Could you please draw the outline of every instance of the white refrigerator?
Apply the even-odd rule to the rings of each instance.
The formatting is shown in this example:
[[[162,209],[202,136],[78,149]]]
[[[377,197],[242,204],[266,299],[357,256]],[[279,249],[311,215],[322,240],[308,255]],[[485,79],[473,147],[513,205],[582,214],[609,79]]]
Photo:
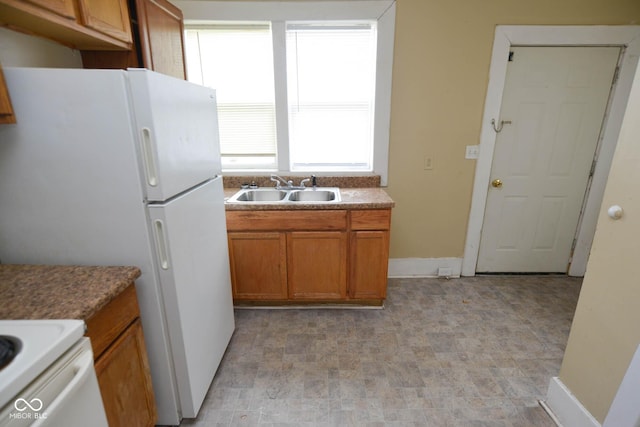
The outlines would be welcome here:
[[[136,285],[158,412],[158,425],[178,425],[181,419],[196,417],[233,332],[234,326],[218,136],[215,90],[145,70],[92,70],[5,68],[4,72],[18,124],[0,126],[0,263],[22,263],[138,266],[143,272]]]

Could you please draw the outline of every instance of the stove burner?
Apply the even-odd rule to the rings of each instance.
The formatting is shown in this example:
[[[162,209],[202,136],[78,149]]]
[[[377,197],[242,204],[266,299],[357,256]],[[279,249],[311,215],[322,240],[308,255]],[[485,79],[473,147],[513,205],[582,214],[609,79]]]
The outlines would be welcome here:
[[[20,349],[19,342],[16,338],[8,336],[4,336],[0,335],[0,370],[4,369],[14,358],[18,354]]]

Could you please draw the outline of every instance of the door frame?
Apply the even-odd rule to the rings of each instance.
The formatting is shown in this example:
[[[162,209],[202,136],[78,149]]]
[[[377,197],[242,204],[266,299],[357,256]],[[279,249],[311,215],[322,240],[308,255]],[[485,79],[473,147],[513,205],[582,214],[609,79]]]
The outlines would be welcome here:
[[[576,243],[568,274],[578,276],[584,275],[610,166],[640,54],[640,26],[500,26],[496,27],[489,74],[489,79],[480,135],[479,155],[477,159],[461,274],[465,276],[475,276],[477,262],[496,138],[496,134],[491,125],[491,119],[499,121],[508,61],[509,49],[513,46],[617,46],[622,48],[617,81],[612,89],[596,155],[597,161],[590,187],[587,193],[576,236]]]

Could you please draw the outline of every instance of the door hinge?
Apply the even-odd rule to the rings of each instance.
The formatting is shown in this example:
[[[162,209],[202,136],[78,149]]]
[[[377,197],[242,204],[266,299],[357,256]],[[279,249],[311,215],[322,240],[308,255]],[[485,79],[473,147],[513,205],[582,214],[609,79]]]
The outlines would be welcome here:
[[[589,178],[593,177],[595,171],[596,165],[596,161],[595,158],[592,162],[592,163],[589,174]]]
[[[514,52],[512,51],[510,51],[508,57],[508,62],[512,62],[514,57]]]
[[[614,72],[613,81],[612,80],[612,85],[617,83],[618,77],[619,79],[620,68],[621,67],[617,66]]]

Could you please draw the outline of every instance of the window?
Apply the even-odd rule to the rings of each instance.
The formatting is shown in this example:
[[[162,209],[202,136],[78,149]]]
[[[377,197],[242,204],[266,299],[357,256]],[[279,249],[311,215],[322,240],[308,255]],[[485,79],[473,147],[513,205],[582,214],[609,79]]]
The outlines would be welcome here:
[[[190,29],[186,31],[186,48],[189,80],[216,89],[222,160],[223,169],[257,168],[276,169],[276,143],[275,98],[273,80],[273,59],[270,23],[256,23],[252,25],[212,25],[202,28]]]
[[[304,1],[278,2],[224,1],[186,2],[180,4],[185,18],[187,62],[187,75],[190,80],[215,88],[218,95],[218,102],[223,168],[226,172],[243,170],[373,172],[381,175],[383,185],[387,177],[391,73],[395,3],[388,0],[324,2]]]
[[[373,127],[375,96],[375,23],[340,25],[336,23],[318,24],[287,24],[286,32],[287,82],[290,162],[292,171],[315,170],[372,171]]]

